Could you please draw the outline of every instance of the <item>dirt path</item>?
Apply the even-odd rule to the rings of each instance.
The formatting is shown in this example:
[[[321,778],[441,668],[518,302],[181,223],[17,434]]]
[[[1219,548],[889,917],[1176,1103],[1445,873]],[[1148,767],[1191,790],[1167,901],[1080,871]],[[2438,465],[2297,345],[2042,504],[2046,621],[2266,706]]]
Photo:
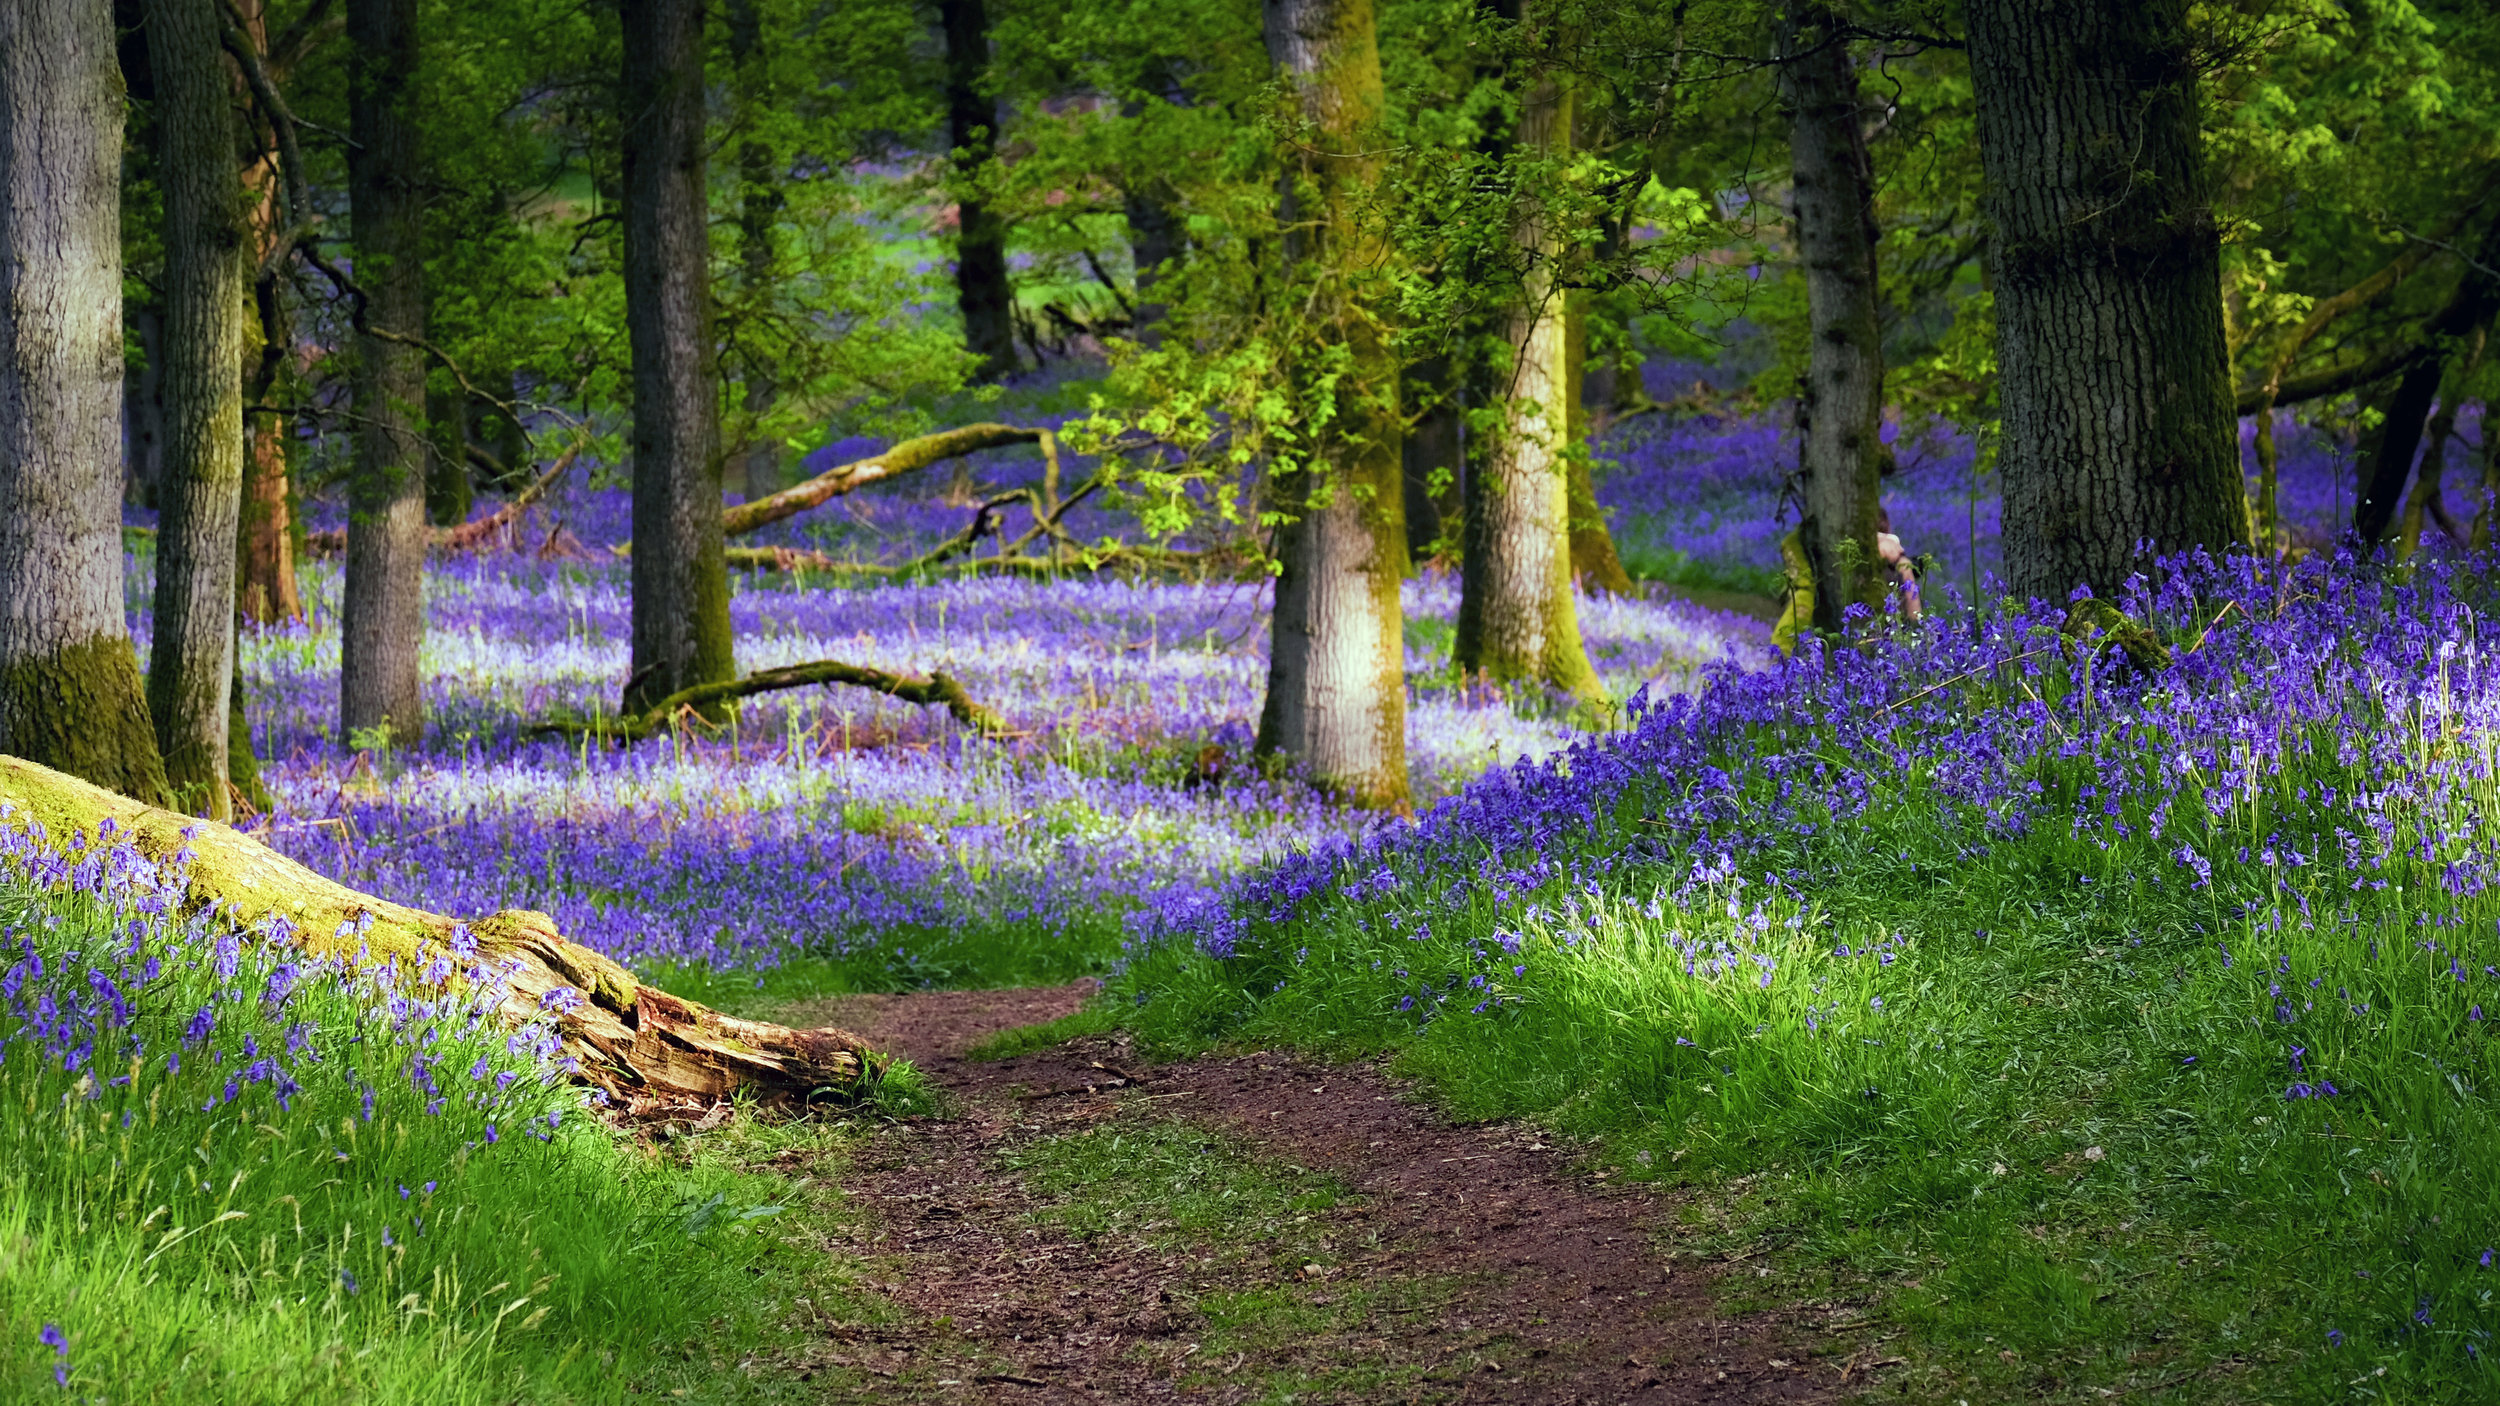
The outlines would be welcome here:
[[[863,1214],[848,1250],[874,1265],[910,1321],[835,1331],[821,1357],[835,1399],[907,1399],[1035,1402],[1308,1401],[1745,1403],[1827,1401],[1868,1385],[1806,1311],[1730,1316],[1718,1308],[1714,1279],[1743,1270],[1678,1252],[1669,1202],[1640,1188],[1610,1189],[1524,1127],[1445,1124],[1375,1068],[1325,1067],[1266,1052],[1143,1066],[1118,1039],[1097,1037],[997,1062],[962,1057],[984,1035],[1073,1012],[1087,993],[1078,988],[857,998],[813,1010],[911,1058],[959,1103],[952,1115],[902,1124],[865,1144],[845,1180]],[[1241,1208],[1230,1220],[1189,1219],[1199,1205]]]

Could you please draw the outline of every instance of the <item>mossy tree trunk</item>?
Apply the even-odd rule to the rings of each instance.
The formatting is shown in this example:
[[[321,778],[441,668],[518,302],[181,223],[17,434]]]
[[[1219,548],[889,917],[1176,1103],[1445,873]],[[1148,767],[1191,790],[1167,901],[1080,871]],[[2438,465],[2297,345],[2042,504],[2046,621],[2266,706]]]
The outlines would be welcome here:
[[[1788,0],[1780,14],[1778,83],[1789,124],[1795,241],[1808,299],[1810,347],[1798,404],[1804,474],[1801,538],[1814,579],[1813,626],[1826,632],[1841,630],[1847,606],[1880,606],[1885,590],[1877,549],[1883,377],[1873,171],[1864,136],[1864,104],[1846,30],[1833,10],[1813,0]]]
[[[0,797],[62,844],[93,834],[107,818],[151,858],[189,850],[190,899],[203,906],[214,901],[231,921],[247,927],[282,916],[310,955],[335,958],[397,959],[403,972],[421,970],[465,925],[485,962],[510,962],[515,972],[501,1013],[515,1024],[554,1009],[567,1052],[581,1062],[580,1078],[631,1101],[715,1100],[743,1090],[770,1101],[803,1102],[819,1096],[856,1097],[872,1088],[885,1063],[856,1036],[837,1029],[799,1030],[729,1017],[642,983],[615,961],[564,939],[546,914],[510,909],[468,921],[398,905],[339,885],[228,827],[140,804],[13,756],[0,756]],[[558,987],[572,988],[580,1001],[547,1000]]]
[[[164,795],[164,775],[124,614],[118,445],[123,377],[119,202],[124,106],[111,9],[105,0],[52,0],[12,6],[0,30],[0,308],[0,517],[0,748],[151,802]]]
[[[234,165],[233,79],[218,36],[218,0],[146,0],[145,29],[157,105],[158,172],[164,200],[165,392],[168,430],[146,691],[171,796],[178,808],[220,820],[232,818],[228,788],[229,704],[234,666],[237,549],[245,448],[242,381],[247,353],[246,317],[247,261],[252,245]]]
[[[1981,162],[1988,189],[1999,330],[2004,547],[2008,584],[2017,595],[2063,601],[2080,584],[2108,596],[2146,564],[2139,543],[2158,553],[2241,545],[2249,539],[2220,295],[2219,238],[2202,154],[2195,40],[2186,0],[1970,0],[1965,6]]]
[[[998,100],[990,88],[989,20],[985,0],[938,0],[945,51],[945,82],[949,138],[957,183],[957,289],[967,348],[977,358],[976,378],[990,382],[1013,373],[1019,367],[1014,347],[1013,294],[1006,261],[1006,223],[978,192],[977,184],[995,157],[999,120]]]
[[[1540,207],[1541,183],[1529,185],[1511,234],[1521,276],[1508,306],[1496,315],[1509,364],[1493,368],[1490,385],[1502,422],[1471,459],[1465,494],[1467,527],[1455,653],[1459,669],[1501,681],[1542,683],[1594,704],[1606,696],[1581,640],[1570,552],[1569,478],[1572,380],[1568,363],[1567,293],[1553,272],[1569,238]],[[1576,102],[1571,88],[1551,70],[1531,75],[1521,93],[1513,149],[1545,172],[1558,172],[1570,159]]]
[[[1566,403],[1570,417],[1569,443],[1575,447],[1568,464],[1567,498],[1571,573],[1586,591],[1628,596],[1637,591],[1622,562],[1594,485],[1594,466],[1589,452],[1594,431],[1603,429],[1605,417],[1590,415],[1592,400],[1603,411],[1612,407],[1616,372],[1610,362],[1602,367],[1602,375],[1589,375],[1589,294],[1576,290],[1568,295],[1565,306]]]
[[[1378,237],[1363,228],[1361,207],[1379,172],[1367,135],[1383,115],[1384,93],[1371,0],[1266,0],[1264,33],[1271,62],[1292,85],[1317,142],[1299,153],[1287,185],[1288,256],[1315,285],[1311,306],[1332,323],[1328,336],[1351,355],[1350,373],[1336,390],[1336,421],[1320,429],[1317,464],[1274,481],[1273,501],[1291,520],[1278,531],[1279,578],[1258,749],[1300,762],[1318,784],[1361,805],[1402,808],[1408,801],[1401,583],[1406,567],[1398,369],[1362,282],[1381,260]]]
[[[633,388],[633,517],[631,667],[622,705],[629,712],[686,688],[734,677],[723,528],[721,456],[709,262],[703,5],[672,0],[625,0],[620,98],[623,129],[625,293]]]
[[[346,23],[351,50],[349,171],[356,277],[365,296],[354,383],[357,425],[350,479],[342,628],[341,731],[343,740],[382,726],[404,742],[413,742],[422,731],[422,573],[428,537],[426,483],[429,449],[423,432],[427,375],[422,349],[400,338],[423,338],[427,305],[423,277],[424,190],[419,167],[417,0],[347,0]]]

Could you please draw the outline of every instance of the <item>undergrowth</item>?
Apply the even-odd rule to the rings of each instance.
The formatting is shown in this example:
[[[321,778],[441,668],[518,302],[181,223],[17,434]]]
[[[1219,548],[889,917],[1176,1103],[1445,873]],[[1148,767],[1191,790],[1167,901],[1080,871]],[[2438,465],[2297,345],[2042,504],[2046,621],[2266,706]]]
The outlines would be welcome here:
[[[2276,587],[2243,564],[2185,565],[2125,605],[2177,653],[2150,674],[2059,628],[2062,612],[2014,611],[1828,650],[1639,715],[1631,731],[1489,779],[1430,817],[1270,868],[1214,905],[1177,913],[1113,981],[1106,1003],[1149,1040],[1180,1047],[1222,1039],[1396,1055],[1461,1117],[1535,1117],[1589,1140],[1593,1156],[1634,1175],[1709,1188],[1755,1246],[1784,1247],[1883,1290],[1891,1320],[1910,1329],[1921,1392],[2158,1399],[2488,1399],[2500,1386],[2491,1333],[2500,1326],[2500,1152],[2485,1005],[2500,1016],[2500,897],[2491,824],[2500,785],[2500,692],[2477,650],[2484,602],[2474,581],[2311,572]]]

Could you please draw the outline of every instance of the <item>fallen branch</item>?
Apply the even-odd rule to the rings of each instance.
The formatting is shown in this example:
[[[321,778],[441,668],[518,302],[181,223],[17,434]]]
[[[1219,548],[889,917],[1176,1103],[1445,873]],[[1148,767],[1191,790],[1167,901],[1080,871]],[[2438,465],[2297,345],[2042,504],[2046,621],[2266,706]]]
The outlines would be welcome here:
[[[842,684],[870,689],[922,706],[941,705],[968,727],[988,736],[1009,731],[999,716],[972,698],[959,682],[941,671],[918,677],[829,659],[762,671],[737,680],[697,685],[671,694],[640,713],[608,719],[557,718],[531,727],[532,734],[591,735],[627,742],[661,733],[679,713],[767,692],[820,684]]]
[[[566,1051],[579,1062],[579,1077],[622,1100],[717,1099],[742,1089],[768,1100],[799,1102],[827,1093],[856,1098],[874,1087],[887,1062],[856,1035],[837,1029],[799,1030],[729,1017],[640,982],[620,963],[564,939],[548,916],[531,910],[503,910],[465,924],[483,960],[515,968],[501,1014],[516,1024],[547,1012],[549,992],[570,987],[583,998],[571,1009],[555,1013]],[[0,755],[0,795],[56,838],[92,832],[108,817],[153,859],[191,850],[189,901],[210,904],[245,926],[284,916],[307,951],[320,956],[398,958],[403,970],[419,969],[445,950],[459,920],[381,900],[331,881],[228,826],[148,806],[22,759]]]
[[[1013,444],[1041,442],[1049,431],[989,423],[981,423],[905,440],[881,454],[830,469],[786,490],[725,510],[723,521],[725,534],[735,537],[790,517],[859,488],[971,453]]]
[[[578,440],[567,448],[544,473],[498,509],[482,517],[455,527],[431,529],[429,546],[436,551],[456,551],[477,549],[514,523],[524,511],[556,486],[580,454],[584,444]],[[328,529],[305,534],[306,549],[310,555],[325,557],[343,553],[347,543],[345,529]]]

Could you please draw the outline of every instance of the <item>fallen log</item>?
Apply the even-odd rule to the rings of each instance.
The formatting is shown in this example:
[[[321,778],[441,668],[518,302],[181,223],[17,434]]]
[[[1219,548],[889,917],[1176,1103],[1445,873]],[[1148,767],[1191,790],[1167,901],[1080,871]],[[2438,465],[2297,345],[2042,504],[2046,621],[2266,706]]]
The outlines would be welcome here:
[[[1048,431],[983,422],[902,441],[879,455],[835,467],[781,492],[724,510],[723,531],[732,538],[785,519],[871,483],[893,478],[962,455],[1013,444],[1041,442]]]
[[[516,1023],[541,1015],[549,992],[571,987],[582,999],[556,1016],[566,1051],[579,1063],[579,1077],[628,1105],[719,1099],[741,1090],[769,1102],[801,1103],[820,1096],[854,1100],[873,1089],[888,1062],[857,1036],[839,1029],[798,1030],[724,1015],[641,982],[615,960],[564,939],[546,914],[514,908],[467,922],[482,959],[514,968],[501,1014]],[[332,881],[228,826],[149,806],[17,757],[0,756],[0,797],[59,841],[111,819],[152,859],[190,849],[189,901],[216,904],[242,925],[283,916],[309,954],[348,958],[361,946],[375,958],[397,957],[403,970],[420,968],[445,949],[460,920],[382,900]]]
[[[556,718],[534,725],[529,731],[535,735],[598,736],[622,742],[639,740],[662,732],[679,713],[762,693],[818,684],[842,684],[874,690],[914,704],[943,706],[959,721],[985,735],[997,736],[1009,731],[1003,719],[972,698],[960,682],[940,671],[914,676],[830,659],[760,671],[741,679],[697,685],[673,693],[640,713],[604,719]]]
[[[581,452],[582,445],[578,442],[564,451],[539,477],[502,506],[483,517],[454,527],[431,529],[429,547],[439,551],[471,550],[483,545],[518,519],[523,512],[557,485]],[[334,556],[344,552],[346,545],[345,529],[329,529],[306,533],[306,551],[313,556]]]

